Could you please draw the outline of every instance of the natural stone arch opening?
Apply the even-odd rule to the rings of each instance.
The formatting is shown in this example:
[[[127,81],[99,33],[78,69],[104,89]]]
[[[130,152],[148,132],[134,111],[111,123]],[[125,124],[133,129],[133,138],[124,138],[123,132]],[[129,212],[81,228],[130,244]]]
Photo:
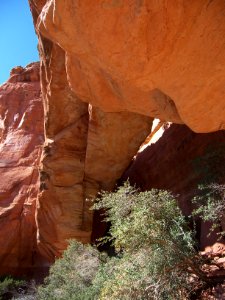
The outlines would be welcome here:
[[[171,124],[167,129],[161,131],[161,137],[154,143],[151,142],[140,151],[123,175],[120,181],[120,185],[129,178],[132,185],[135,185],[142,190],[148,190],[152,188],[165,189],[172,191],[174,195],[178,195],[178,202],[181,209],[185,215],[189,215],[193,208],[191,201],[192,198],[199,193],[198,188],[199,184],[207,185],[213,183],[223,184],[225,179],[225,132],[223,130],[211,133],[195,133],[186,126],[177,124]],[[197,235],[201,249],[213,244],[217,239],[216,234],[208,237],[210,224],[198,221]]]

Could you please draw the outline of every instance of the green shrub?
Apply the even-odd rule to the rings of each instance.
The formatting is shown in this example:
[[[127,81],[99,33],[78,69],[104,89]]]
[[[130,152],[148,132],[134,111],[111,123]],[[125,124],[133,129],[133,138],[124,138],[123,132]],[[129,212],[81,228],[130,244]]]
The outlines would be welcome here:
[[[194,233],[189,229],[188,224],[178,207],[177,203],[172,194],[166,191],[157,190],[153,190],[146,192],[139,192],[126,183],[123,187],[119,188],[117,192],[113,193],[104,192],[101,199],[94,205],[95,209],[100,209],[104,208],[106,211],[106,220],[111,223],[109,237],[102,240],[110,239],[118,252],[122,256],[113,263],[111,262],[104,268],[110,269],[109,264],[113,270],[109,279],[104,283],[104,287],[101,291],[99,299],[181,299],[187,296],[192,287],[190,283],[190,272],[203,277],[202,271],[198,268],[199,258],[195,249]]]
[[[225,213],[225,185],[219,184],[211,184],[209,185],[199,185],[199,191],[198,196],[194,197],[192,201],[195,207],[192,215],[198,217],[205,222],[211,222],[211,229],[210,233],[219,228],[220,229],[218,233],[218,240],[225,236],[225,231],[220,231],[222,226],[223,220]]]
[[[223,216],[224,216],[225,206],[225,185],[213,184],[209,185],[200,185],[199,187],[199,191],[200,191],[196,197],[194,197],[193,202],[197,207],[194,212],[194,215],[198,215],[205,221],[207,221],[220,222]]]
[[[0,281],[0,299],[4,299],[5,297],[9,297],[11,294],[12,298],[14,294],[17,294],[17,289],[21,286],[25,284],[25,281],[21,280],[17,280],[12,278],[13,277],[6,277],[1,280]]]
[[[97,249],[88,245],[83,245],[75,241],[71,241],[69,247],[64,253],[62,258],[57,260],[50,270],[50,274],[45,281],[45,284],[38,289],[38,299],[47,300],[51,300],[60,299],[64,300],[83,299],[83,300],[94,299],[93,296],[94,290],[92,293],[92,282],[104,259],[107,259]]]
[[[102,300],[143,299],[164,300],[187,299],[196,282],[206,279],[201,269],[201,261],[195,249],[194,233],[189,229],[188,224],[177,205],[176,199],[168,191],[154,190],[146,192],[138,192],[127,183],[114,193],[104,192],[94,206],[94,209],[105,209],[105,221],[112,223],[107,237],[101,239],[101,244],[110,241],[115,248],[117,255],[110,258],[104,253],[100,253],[96,248],[73,241],[65,252],[62,259],[57,260],[51,269],[50,274],[45,283],[39,290],[38,295],[40,300],[53,300],[57,299],[70,300],[88,300],[98,299]]]

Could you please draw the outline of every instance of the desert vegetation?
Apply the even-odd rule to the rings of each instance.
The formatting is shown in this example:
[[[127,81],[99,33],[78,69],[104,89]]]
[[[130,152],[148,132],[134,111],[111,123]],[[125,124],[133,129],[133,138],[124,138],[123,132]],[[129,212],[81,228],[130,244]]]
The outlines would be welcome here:
[[[49,276],[45,280],[44,284],[38,287],[31,283],[6,277],[0,283],[0,299],[47,300],[100,300],[147,299],[154,300],[209,299],[206,290],[223,283],[225,277],[209,274],[210,266],[215,265],[214,257],[207,255],[202,255],[198,250],[198,243],[196,239],[195,220],[200,218],[205,221],[210,221],[212,225],[211,230],[215,234],[216,229],[218,233],[218,240],[223,238],[224,232],[220,230],[224,214],[224,186],[215,184],[205,187],[200,187],[198,194],[193,200],[194,210],[191,216],[184,216],[178,206],[176,198],[168,191],[152,189],[146,192],[140,192],[127,182],[114,192],[102,192],[91,209],[103,211],[104,221],[110,223],[110,228],[107,235],[99,240],[97,245],[84,245],[74,240],[70,241],[68,249],[64,253],[62,258],[57,260],[50,270]],[[114,251],[106,252],[98,250],[98,245],[109,245]],[[207,297],[197,298],[205,293]]]
[[[108,235],[100,240],[99,243],[109,243],[115,248],[115,255],[110,256],[105,252],[101,252],[94,246],[81,244],[75,241],[71,241],[69,246],[61,259],[57,260],[50,270],[50,274],[43,285],[38,289],[37,299],[44,300],[52,300],[57,299],[61,300],[116,299],[150,299],[154,300],[191,299],[196,299],[200,291],[214,284],[222,283],[223,278],[209,277],[204,267],[210,263],[209,258],[200,255],[195,237],[195,230],[193,224],[193,217],[202,218],[213,223],[213,228],[220,225],[224,209],[224,187],[216,185],[202,189],[198,197],[195,197],[194,202],[196,208],[193,215],[188,218],[184,217],[177,204],[176,199],[169,191],[155,190],[140,192],[125,182],[125,186],[119,187],[115,193],[103,192],[92,209],[104,209],[105,221],[111,224]]]

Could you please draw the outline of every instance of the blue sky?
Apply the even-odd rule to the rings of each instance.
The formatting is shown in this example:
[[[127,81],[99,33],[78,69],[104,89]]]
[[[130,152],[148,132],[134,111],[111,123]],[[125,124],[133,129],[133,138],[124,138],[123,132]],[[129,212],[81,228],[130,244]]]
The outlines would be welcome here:
[[[6,81],[9,77],[10,70],[14,67],[19,65],[24,66],[31,62],[39,60],[37,48],[37,38],[34,31],[31,14],[29,9],[28,0],[0,0],[0,84]]]

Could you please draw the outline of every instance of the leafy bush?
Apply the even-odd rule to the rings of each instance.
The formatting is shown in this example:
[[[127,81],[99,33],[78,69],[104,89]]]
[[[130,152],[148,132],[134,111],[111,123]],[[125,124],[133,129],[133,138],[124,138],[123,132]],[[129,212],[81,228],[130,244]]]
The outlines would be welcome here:
[[[21,280],[12,279],[14,278],[11,277],[5,277],[4,279],[0,280],[0,299],[11,299],[7,297],[13,297],[14,294],[17,294],[17,291],[19,287],[25,284],[25,282]]]
[[[93,279],[95,276],[101,265],[103,260],[105,259],[104,254],[102,254],[95,248],[88,245],[83,245],[75,241],[71,241],[69,247],[64,253],[62,258],[57,260],[50,270],[50,275],[45,281],[45,285],[39,288],[38,293],[38,299],[49,300],[60,299],[64,300],[83,299],[93,299],[93,293],[91,289]]]
[[[103,241],[110,239],[121,256],[113,264],[113,271],[110,278],[104,283],[104,287],[101,291],[99,299],[180,299],[186,297],[192,287],[189,282],[190,277],[189,274],[194,273],[199,276],[204,276],[198,267],[199,259],[195,249],[195,242],[193,236],[193,232],[189,229],[188,224],[177,205],[176,201],[170,192],[158,190],[153,190],[146,192],[139,192],[127,184],[122,187],[115,193],[104,192],[99,202],[94,205],[95,209],[100,209],[104,208],[106,211],[106,221],[111,222],[110,235],[108,238],[103,238]],[[106,270],[110,269],[109,262]]]
[[[199,185],[199,192],[197,196],[192,201],[195,207],[195,209],[192,214],[194,217],[197,216],[201,219],[206,222],[211,222],[211,233],[216,229],[221,229],[225,212],[225,185],[217,184],[211,184],[209,185]],[[219,235],[219,239],[225,236],[225,232],[219,230],[218,235]]]
[[[110,241],[115,248],[117,255],[110,258],[104,253],[100,253],[96,248],[73,241],[65,252],[62,259],[57,260],[51,269],[50,274],[45,283],[39,290],[38,295],[40,300],[50,300],[61,299],[65,300],[98,299],[102,300],[125,299],[187,299],[197,280],[206,280],[201,269],[201,261],[195,249],[194,233],[188,228],[188,223],[182,214],[172,194],[166,191],[156,190],[145,192],[139,192],[127,183],[114,193],[104,192],[94,206],[94,209],[105,209],[105,221],[112,223],[107,237],[101,239],[101,244]]]

